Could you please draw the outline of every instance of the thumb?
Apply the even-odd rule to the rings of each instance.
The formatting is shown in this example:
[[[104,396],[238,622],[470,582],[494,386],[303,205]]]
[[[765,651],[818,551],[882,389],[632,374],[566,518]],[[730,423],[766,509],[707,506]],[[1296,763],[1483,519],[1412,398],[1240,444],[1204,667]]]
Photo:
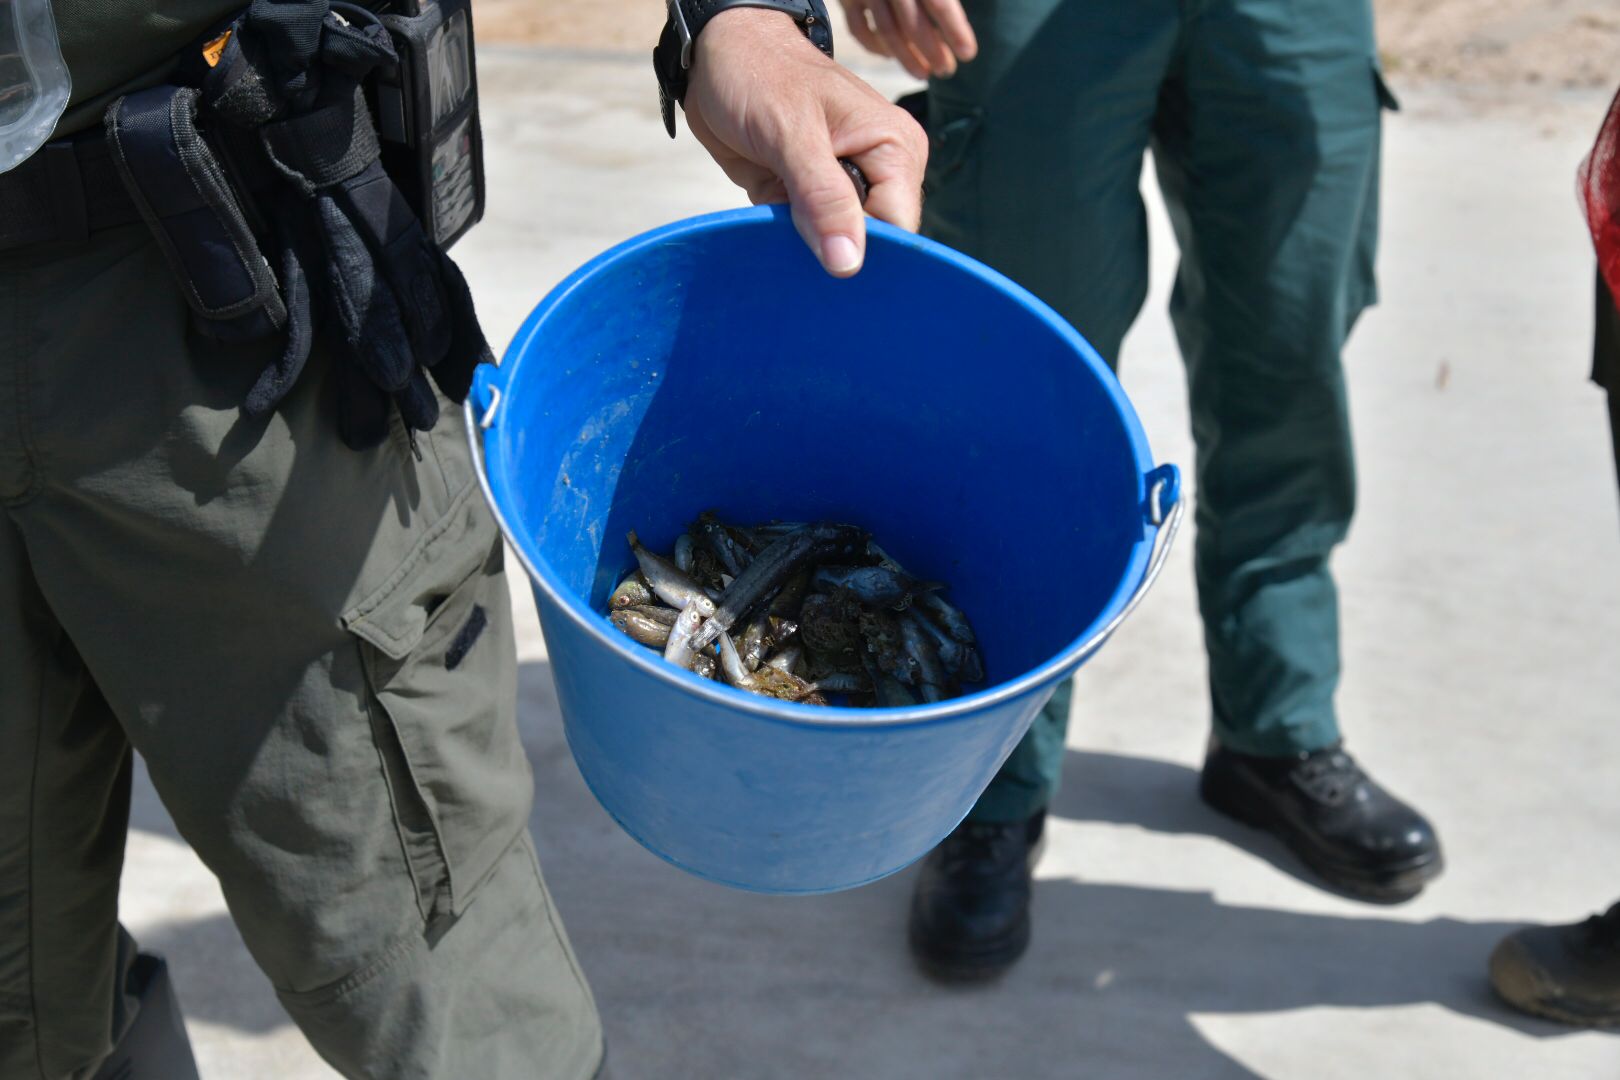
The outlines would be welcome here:
[[[838,277],[849,277],[859,270],[865,257],[865,218],[858,193],[837,157],[820,116],[815,121],[792,130],[781,151],[779,172],[789,197],[793,219],[799,233],[828,272]]]

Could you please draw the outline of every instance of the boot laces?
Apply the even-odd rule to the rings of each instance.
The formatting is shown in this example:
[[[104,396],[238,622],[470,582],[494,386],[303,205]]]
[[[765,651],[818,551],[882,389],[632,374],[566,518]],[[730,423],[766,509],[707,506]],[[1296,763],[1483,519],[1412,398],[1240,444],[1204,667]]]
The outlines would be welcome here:
[[[1364,774],[1352,756],[1335,747],[1310,753],[1292,772],[1293,782],[1314,800],[1327,805],[1339,805],[1349,798],[1364,778]]]

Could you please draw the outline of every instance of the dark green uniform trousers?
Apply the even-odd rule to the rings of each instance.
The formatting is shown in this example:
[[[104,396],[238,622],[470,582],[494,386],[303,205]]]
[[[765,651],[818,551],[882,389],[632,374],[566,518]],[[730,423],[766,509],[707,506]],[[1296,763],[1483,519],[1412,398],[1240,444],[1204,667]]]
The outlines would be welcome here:
[[[1351,436],[1340,354],[1357,314],[1373,301],[1381,106],[1394,105],[1379,77],[1369,0],[966,0],[980,43],[980,57],[930,87],[927,233],[990,264],[1056,307],[1112,364],[1148,290],[1147,225],[1139,178],[1149,146],[1182,254],[1170,310],[1187,368],[1197,457],[1196,562],[1215,730],[1225,744],[1242,752],[1274,755],[1322,747],[1338,738],[1333,697],[1339,675],[1338,612],[1328,555],[1347,533],[1355,497]],[[1059,777],[1069,702],[1066,686],[1052,700],[973,811],[979,820],[1016,820],[1047,805]]]
[[[458,412],[450,407],[416,459],[402,435],[366,454],[340,445],[322,357],[274,416],[248,420],[237,406],[278,344],[230,348],[192,334],[185,305],[144,227],[101,232],[86,245],[0,254],[0,1078],[86,1077],[119,1038],[128,1013],[115,998],[131,949],[121,948],[116,905],[135,747],[181,833],[220,880],[236,926],[293,1019],[332,1066],[351,1078],[589,1078],[602,1055],[596,1010],[541,878],[527,829],[533,784],[515,724],[515,657],[501,543],[475,484]]]

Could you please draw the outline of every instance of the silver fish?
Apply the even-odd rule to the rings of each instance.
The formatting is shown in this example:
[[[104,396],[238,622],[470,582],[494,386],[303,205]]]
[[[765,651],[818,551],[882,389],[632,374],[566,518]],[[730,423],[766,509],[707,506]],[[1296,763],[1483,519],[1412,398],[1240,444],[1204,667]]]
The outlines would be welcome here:
[[[641,613],[641,609],[634,608],[614,609],[609,616],[611,622],[620,630],[637,642],[648,647],[663,650],[667,645],[672,630],[671,626],[655,620]]]
[[[939,622],[952,637],[966,645],[976,645],[976,638],[970,624],[962,613],[943,599],[937,592],[927,592],[917,596],[917,603]]]
[[[733,686],[742,689],[753,689],[753,680],[729,633],[722,631],[717,634],[720,650],[720,670],[724,681]]]
[[[948,672],[962,682],[973,683],[984,681],[985,676],[980,655],[976,646],[963,644],[952,637],[931,618],[914,609],[909,613],[915,616],[917,625],[929,638]]]
[[[944,700],[949,694],[949,677],[936,651],[923,628],[919,625],[923,617],[908,611],[900,615],[900,625],[903,645],[909,658],[913,661],[916,681],[924,701],[933,702]]]
[[[856,673],[831,673],[824,677],[816,680],[812,683],[819,691],[837,693],[869,693],[874,689],[870,678]]]
[[[628,612],[632,612],[667,626],[673,626],[680,614],[679,610],[654,603],[655,604],[639,605],[623,609]]]
[[[775,541],[748,565],[725,590],[713,615],[693,638],[694,648],[705,648],[715,640],[721,631],[727,631],[759,605],[768,601],[778,588],[801,567],[814,561],[853,553],[861,549],[868,538],[864,532],[852,526],[827,523],[815,525],[786,535]]]
[[[610,608],[622,608],[643,605],[652,603],[657,598],[641,573],[637,570],[623,580],[615,589],[609,598]]]
[[[780,649],[793,637],[797,634],[799,627],[796,621],[771,615],[770,620],[771,629],[768,640],[768,647],[772,649]]]
[[[736,688],[784,700],[823,705],[827,704],[825,697],[811,684],[786,671],[767,665],[754,672],[748,671],[729,634],[722,631],[717,635],[720,643],[720,670],[725,681]]]
[[[775,669],[797,675],[796,669],[799,665],[803,657],[803,647],[795,643],[782,649],[766,661],[766,665]]]
[[[651,552],[641,544],[635,530],[630,530],[627,539],[643,574],[656,596],[670,606],[684,609],[689,603],[696,602],[700,616],[708,617],[715,613],[715,604],[700,586],[678,568],[673,562]]]
[[[693,645],[694,635],[699,629],[704,617],[698,603],[708,599],[700,596],[692,599],[684,606],[675,624],[671,629],[664,653],[664,660],[684,668],[691,668],[696,650]]]
[[[771,644],[771,626],[770,617],[767,611],[762,610],[750,620],[743,633],[741,654],[745,665],[751,672],[758,669]]]
[[[667,661],[753,693],[787,701],[826,705],[828,693],[853,706],[908,707],[960,694],[959,683],[982,682],[985,674],[973,631],[965,616],[937,593],[944,586],[915,579],[861,529],[836,523],[773,523],[745,528],[733,527],[707,511],[675,543],[672,559],[647,550],[633,531],[627,536],[639,567],[613,590],[609,605],[611,622],[632,638],[662,652]]]

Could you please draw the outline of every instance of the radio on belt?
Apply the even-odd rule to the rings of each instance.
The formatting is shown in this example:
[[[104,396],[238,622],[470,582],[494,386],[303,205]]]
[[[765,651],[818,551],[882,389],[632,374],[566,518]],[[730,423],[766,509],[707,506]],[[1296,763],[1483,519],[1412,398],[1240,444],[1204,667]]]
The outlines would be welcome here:
[[[483,217],[485,186],[470,0],[390,0],[369,5],[391,33],[401,63],[397,72],[383,75],[375,84],[375,106],[385,168],[417,212],[431,239],[446,249]]]

